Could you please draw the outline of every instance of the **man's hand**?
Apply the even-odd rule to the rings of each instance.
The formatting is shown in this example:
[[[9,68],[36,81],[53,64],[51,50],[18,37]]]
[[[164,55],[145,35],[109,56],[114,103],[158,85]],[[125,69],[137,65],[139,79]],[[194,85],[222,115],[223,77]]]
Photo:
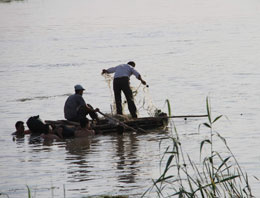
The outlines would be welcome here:
[[[140,80],[143,85],[146,85],[146,81],[143,80],[140,74],[137,79]]]
[[[103,69],[101,74],[104,75],[102,74],[108,73],[106,69]]]
[[[142,80],[141,79],[141,83],[144,85],[146,85],[146,81]]]

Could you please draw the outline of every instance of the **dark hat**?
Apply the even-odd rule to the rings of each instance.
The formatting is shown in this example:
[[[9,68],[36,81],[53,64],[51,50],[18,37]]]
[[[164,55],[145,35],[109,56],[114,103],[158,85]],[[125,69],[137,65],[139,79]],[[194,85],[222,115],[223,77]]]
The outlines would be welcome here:
[[[78,84],[74,86],[75,90],[75,91],[80,90],[86,90],[80,85]]]

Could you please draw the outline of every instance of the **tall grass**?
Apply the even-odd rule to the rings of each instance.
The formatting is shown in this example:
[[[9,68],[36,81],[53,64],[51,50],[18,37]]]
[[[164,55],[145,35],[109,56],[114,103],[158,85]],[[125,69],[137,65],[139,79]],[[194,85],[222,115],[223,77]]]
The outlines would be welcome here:
[[[214,130],[214,125],[222,116],[222,115],[212,118],[211,108],[209,98],[206,98],[206,108],[208,116],[206,122],[200,125],[199,128],[203,126],[209,129],[209,138],[205,139],[201,141],[199,150],[200,156],[199,163],[194,161],[189,154],[184,154],[181,142],[178,133],[174,124],[173,125],[173,134],[169,138],[172,144],[166,148],[165,152],[164,152],[160,162],[160,168],[165,161],[164,169],[158,179],[152,180],[153,184],[143,195],[143,197],[152,192],[157,194],[157,197],[166,197],[195,198],[199,197],[204,198],[214,198],[218,197],[222,198],[226,197],[235,198],[246,198],[253,197],[249,183],[247,174],[244,173],[236,158],[227,143],[224,137]],[[219,152],[215,149],[214,143],[217,139],[221,141],[228,155],[223,157],[223,154]]]

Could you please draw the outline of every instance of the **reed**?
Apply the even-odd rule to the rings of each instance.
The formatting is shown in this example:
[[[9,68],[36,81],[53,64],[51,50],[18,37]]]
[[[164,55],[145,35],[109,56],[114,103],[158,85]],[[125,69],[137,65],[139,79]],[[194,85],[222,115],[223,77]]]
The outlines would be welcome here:
[[[28,194],[28,198],[31,198],[31,191],[28,185],[26,185]]]
[[[206,198],[226,197],[235,198],[249,198],[253,197],[249,183],[247,174],[242,171],[242,169],[227,143],[226,139],[214,130],[214,124],[223,116],[212,117],[210,101],[208,97],[206,98],[207,121],[199,126],[199,128],[203,126],[209,129],[209,138],[202,140],[199,148],[200,158],[198,163],[194,161],[189,154],[184,154],[181,142],[176,128],[174,124],[172,128],[174,133],[169,136],[169,140],[171,140],[171,145],[166,148],[160,162],[160,166],[162,169],[163,163],[161,162],[165,162],[164,168],[158,179],[152,181],[152,186],[141,196],[143,197],[147,196],[150,192],[156,193],[158,197],[166,197],[195,198],[199,197]],[[215,149],[214,142],[220,139],[229,156],[227,156],[219,152]],[[162,142],[160,144],[161,147]]]

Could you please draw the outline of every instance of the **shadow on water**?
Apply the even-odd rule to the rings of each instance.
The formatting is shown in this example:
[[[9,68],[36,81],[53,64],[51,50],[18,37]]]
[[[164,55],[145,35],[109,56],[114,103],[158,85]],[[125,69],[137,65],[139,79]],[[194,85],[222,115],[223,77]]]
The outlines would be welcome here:
[[[48,96],[40,96],[25,98],[21,98],[13,101],[18,102],[23,102],[35,100],[42,100],[46,99],[59,97],[70,96],[71,94],[72,93],[69,93],[65,94],[58,95]]]

